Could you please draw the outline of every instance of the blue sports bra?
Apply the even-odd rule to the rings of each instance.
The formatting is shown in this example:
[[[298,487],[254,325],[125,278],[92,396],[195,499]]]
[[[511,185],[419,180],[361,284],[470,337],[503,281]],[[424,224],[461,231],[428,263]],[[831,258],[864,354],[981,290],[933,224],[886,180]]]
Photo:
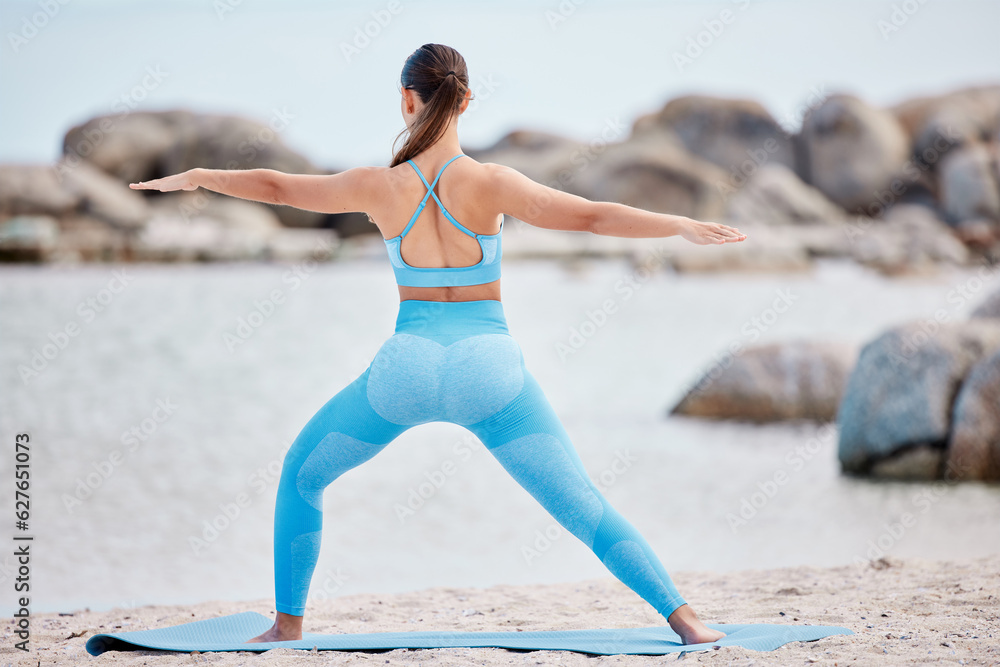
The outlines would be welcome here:
[[[423,175],[412,160],[407,160],[428,189],[415,212],[402,232],[397,236],[384,240],[398,285],[424,287],[441,286],[464,286],[488,283],[498,279],[500,274],[502,219],[500,232],[493,235],[476,234],[461,224],[447,211],[434,191],[434,187],[446,167],[453,161],[464,154],[460,153],[449,160],[439,171],[432,184],[428,184]],[[400,248],[401,242],[423,210],[430,196],[433,196],[444,216],[456,227],[468,235],[476,238],[481,249],[482,258],[477,264],[460,267],[416,267],[408,265],[401,257]]]

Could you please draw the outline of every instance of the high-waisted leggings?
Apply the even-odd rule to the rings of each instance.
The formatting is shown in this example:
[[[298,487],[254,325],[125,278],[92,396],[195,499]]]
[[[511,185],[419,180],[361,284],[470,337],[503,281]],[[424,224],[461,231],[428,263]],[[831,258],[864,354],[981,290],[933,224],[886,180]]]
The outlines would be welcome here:
[[[285,456],[277,494],[274,531],[274,554],[276,610],[291,615],[304,616],[309,585],[320,553],[324,489],[339,476],[373,457],[411,426],[438,421],[460,424],[477,437],[513,478],[541,504],[557,522],[591,549],[609,571],[666,617],[685,602],[644,537],[609,504],[588,475],[568,435],[533,376],[527,371],[521,349],[509,332],[501,303],[495,300],[452,302],[401,300],[394,333],[384,342],[365,371],[320,408],[298,435]]]

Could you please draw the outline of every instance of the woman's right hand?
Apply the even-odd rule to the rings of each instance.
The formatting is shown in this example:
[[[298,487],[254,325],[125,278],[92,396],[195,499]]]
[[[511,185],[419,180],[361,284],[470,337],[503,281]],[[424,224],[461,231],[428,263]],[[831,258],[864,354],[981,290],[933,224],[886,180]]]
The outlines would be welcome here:
[[[742,233],[736,228],[718,223],[700,221],[689,219],[684,221],[679,235],[691,242],[699,245],[718,244],[729,242],[738,242],[746,239],[747,235]]]

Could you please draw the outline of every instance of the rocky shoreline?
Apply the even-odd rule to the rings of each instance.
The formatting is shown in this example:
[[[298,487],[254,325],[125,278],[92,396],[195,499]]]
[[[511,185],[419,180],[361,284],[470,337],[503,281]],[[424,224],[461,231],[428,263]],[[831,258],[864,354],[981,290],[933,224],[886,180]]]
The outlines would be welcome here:
[[[963,319],[956,318],[944,307],[928,313],[923,319],[894,325],[860,347],[831,341],[794,340],[732,349],[703,374],[668,413],[706,418],[743,420],[758,423],[788,420],[807,420],[836,423],[838,434],[838,454],[843,473],[897,480],[931,480],[1000,482],[1000,290],[994,289]],[[951,306],[957,309],[972,301],[968,295],[1000,281],[1000,266],[972,278],[972,284],[953,290]]]
[[[982,85],[878,108],[848,93],[829,94],[803,110],[801,128],[791,133],[756,101],[690,95],[672,99],[658,111],[637,118],[630,126],[611,124],[588,142],[529,130],[513,131],[489,147],[464,151],[479,161],[508,164],[541,183],[595,200],[611,201],[735,225],[750,235],[749,241],[731,246],[683,248],[674,240],[666,263],[677,271],[808,270],[815,257],[846,257],[887,274],[935,271],[941,265],[995,264],[1000,256],[1000,85]],[[198,167],[221,169],[270,168],[295,173],[330,173],[284,145],[273,123],[239,117],[176,110],[99,116],[67,131],[63,141],[63,154],[57,164],[0,164],[0,262],[296,260],[341,258],[343,238],[378,234],[363,213],[329,215],[236,199],[205,191],[170,193],[130,190],[127,185]],[[507,257],[615,256],[644,246],[627,240],[583,234],[550,234],[531,228],[504,247]]]

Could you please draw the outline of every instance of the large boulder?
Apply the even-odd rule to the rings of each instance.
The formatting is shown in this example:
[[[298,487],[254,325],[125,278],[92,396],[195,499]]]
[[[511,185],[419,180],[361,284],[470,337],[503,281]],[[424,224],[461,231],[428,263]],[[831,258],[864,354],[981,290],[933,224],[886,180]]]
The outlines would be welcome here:
[[[793,341],[767,344],[740,350],[726,367],[712,367],[669,413],[690,416],[735,419],[763,422],[796,419],[831,421],[835,418],[848,375],[857,356],[857,351],[853,345],[826,342]]]
[[[663,130],[647,132],[623,142],[609,144],[592,161],[575,168],[569,162],[566,167],[573,170],[573,177],[565,186],[565,190],[592,200],[618,202],[651,211],[676,214],[702,220],[720,219],[725,213],[725,200],[723,192],[728,176],[725,170],[688,152],[673,133]]]
[[[130,229],[141,227],[150,217],[151,211],[145,197],[92,164],[84,161],[72,166],[60,160],[54,168],[62,181],[63,189],[79,197],[79,211],[91,217],[99,219],[117,228]]]
[[[940,198],[949,223],[956,224],[965,220],[984,218],[991,220],[995,223],[1000,222],[1000,183],[997,176],[997,156],[995,150],[982,143],[970,143],[964,146],[953,149],[942,159],[939,172]]]
[[[950,322],[928,319],[891,328],[862,348],[857,363],[850,375],[837,417],[840,434],[839,457],[844,472],[913,478],[936,478],[942,475],[945,449],[951,425],[952,403],[960,385],[975,363],[1000,349],[1000,322],[985,320]]]
[[[194,115],[192,111],[136,111],[123,115],[110,115],[98,116],[72,128],[65,134],[63,142],[63,161],[72,167],[87,160],[124,183],[144,181],[157,177],[167,175],[160,163],[161,158],[173,145],[176,140],[176,126],[189,122]]]
[[[834,202],[850,212],[865,213],[877,218],[884,205],[877,194],[882,193],[882,199],[894,197],[894,192],[905,186],[903,168],[911,152],[909,139],[902,126],[891,112],[871,106],[854,95],[836,94],[829,97],[806,113],[798,139],[800,152],[799,173],[804,181],[815,186]]]
[[[268,168],[289,173],[322,174],[327,172],[316,167],[306,158],[284,145],[280,133],[289,120],[279,114],[266,123],[239,116],[195,113],[185,109],[159,112],[134,112],[124,116],[99,116],[69,130],[64,139],[64,160],[73,164],[85,158],[124,183],[145,181],[185,171],[197,167],[229,170],[259,168]],[[274,210],[285,225],[311,227],[323,224],[325,216],[320,213],[283,206]]]
[[[734,225],[753,223],[784,225],[808,223],[820,223],[833,224],[844,221],[847,217],[846,212],[831,201],[819,190],[803,182],[794,171],[783,164],[775,162],[763,165],[737,190],[728,197],[725,218],[727,223]]]
[[[51,165],[39,164],[2,164],[0,168],[0,218],[24,215],[63,216],[75,210],[81,205],[81,192],[64,188],[55,169]]]
[[[701,158],[722,167],[736,184],[752,174],[763,164],[778,164],[795,169],[795,156],[791,137],[759,102],[747,99],[730,99],[700,95],[687,95],[670,100],[659,112],[639,117],[633,127],[633,138],[639,139],[648,132],[671,131],[678,137],[688,151]]]
[[[116,227],[133,228],[141,226],[149,218],[150,210],[145,198],[122,183],[86,161],[70,164],[63,160],[52,165],[12,164],[0,166],[0,217],[23,215],[40,215],[61,218],[85,214]]]
[[[1000,85],[963,88],[946,94],[914,98],[893,106],[890,110],[899,120],[911,139],[914,156],[923,163],[932,167],[953,147],[994,140],[1000,130]]]
[[[549,134],[519,131],[511,133],[489,148],[468,153],[480,161],[507,165],[540,183],[596,201],[614,201],[653,211],[674,213],[700,219],[719,219],[724,212],[724,191],[727,175],[720,167],[690,154],[673,131],[651,130],[623,141],[615,141],[621,133],[618,127],[609,125],[593,142],[579,142]]]
[[[516,129],[504,136],[492,145],[481,149],[463,149],[466,154],[480,162],[488,162],[509,166],[535,181],[557,189],[564,189],[576,170],[584,167],[602,151],[607,142],[602,138],[603,143],[592,147],[575,140],[549,133]],[[613,141],[623,137],[611,137]]]
[[[952,427],[949,439],[945,475],[949,479],[1000,481],[1000,350],[974,364],[963,382],[956,398],[952,418]]]

